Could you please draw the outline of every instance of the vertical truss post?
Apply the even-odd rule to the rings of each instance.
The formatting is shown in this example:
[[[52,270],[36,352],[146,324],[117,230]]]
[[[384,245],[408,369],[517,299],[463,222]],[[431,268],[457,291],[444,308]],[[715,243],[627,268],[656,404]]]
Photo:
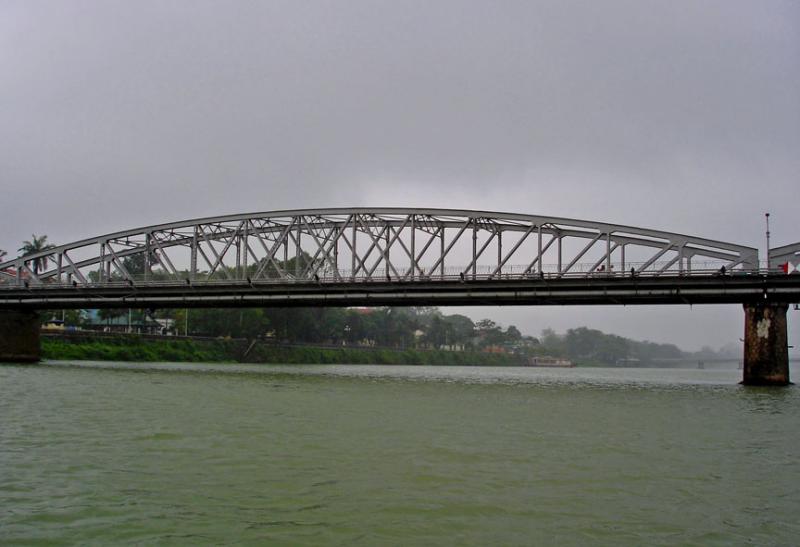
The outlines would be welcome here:
[[[684,243],[683,243],[679,246],[678,251],[678,260],[679,274],[683,274],[684,270],[684,255],[683,251],[684,247]]]
[[[352,226],[351,239],[352,245],[351,254],[351,280],[355,282],[356,265],[357,256],[356,258],[357,247],[356,244],[357,229],[357,225],[356,214],[353,214],[351,218],[352,218]]]
[[[626,270],[626,261],[625,252],[626,244],[622,244],[621,247],[621,268],[623,275]]]
[[[333,227],[337,234],[335,237],[332,244],[333,250],[333,260],[334,276],[336,279],[340,279],[339,268],[339,239],[341,235],[344,228],[340,226],[341,227]]]
[[[58,253],[57,258],[57,279],[59,284],[63,283],[62,282],[62,259],[63,253]]]
[[[562,237],[561,232],[559,229],[557,232],[557,267],[559,276],[562,272],[563,267],[562,258]]]
[[[196,277],[197,269],[197,259],[198,237],[198,226],[194,226],[193,231],[191,246],[190,270],[189,274],[190,280],[194,281]]]
[[[295,267],[295,278],[299,278],[301,270],[300,266],[301,250],[301,225],[299,217],[297,221],[296,242],[295,240],[296,247],[296,251],[295,256],[296,260]]]
[[[415,278],[417,265],[416,264],[416,253],[415,249],[416,231],[416,215],[412,214],[411,217],[411,239],[410,244],[411,276],[412,282]]]
[[[611,245],[611,234],[609,231],[606,235],[606,245],[605,270],[607,275],[610,275],[611,271],[611,252],[612,254]]]
[[[144,265],[145,263],[144,274],[144,280],[148,281],[151,275],[151,271],[152,267],[151,260],[152,253],[151,248],[151,235],[148,231],[145,235],[145,258]],[[193,250],[196,250],[196,233],[197,229],[196,226],[194,230],[195,238],[194,244],[193,246]]]
[[[444,279],[445,269],[445,229],[444,225],[441,225],[439,230],[440,232],[440,255],[441,259],[440,268],[440,277]]]
[[[283,276],[287,278],[289,274],[288,269],[288,255],[289,235],[291,227],[291,222],[285,232],[281,237],[283,246],[283,266],[284,272]]]
[[[497,239],[498,240],[497,247],[497,266],[496,270],[502,278],[502,230],[498,228]]]
[[[234,279],[241,279],[241,238],[238,227],[237,230],[234,234],[236,251],[235,265],[234,274]]]
[[[390,233],[388,229],[385,232],[385,244],[384,255],[385,273],[388,277],[391,265],[390,258],[390,249],[389,251],[390,243]]]
[[[542,273],[543,269],[542,262],[543,262],[542,257],[543,252],[542,251],[542,227],[540,223],[537,232],[537,265],[539,273]]]
[[[477,222],[473,222],[472,239],[472,279],[475,280],[477,271]]]
[[[104,283],[105,275],[105,264],[106,246],[106,242],[100,244],[100,251],[99,274],[99,281],[101,284]]]
[[[249,248],[248,235],[248,231],[249,221],[243,221],[243,240],[244,248],[243,265],[243,269],[241,279],[246,279],[248,276],[248,254]]]

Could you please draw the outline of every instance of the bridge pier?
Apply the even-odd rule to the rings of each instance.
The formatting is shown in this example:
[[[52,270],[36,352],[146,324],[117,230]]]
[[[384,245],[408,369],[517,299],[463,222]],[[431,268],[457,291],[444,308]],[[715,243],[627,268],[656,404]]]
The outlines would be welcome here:
[[[0,362],[38,362],[41,356],[40,341],[40,325],[38,312],[33,311],[0,310]]]
[[[787,324],[787,304],[771,303],[758,303],[754,304],[744,304],[745,318],[744,349],[743,376],[742,385],[772,385],[781,386],[790,384],[789,370]]]

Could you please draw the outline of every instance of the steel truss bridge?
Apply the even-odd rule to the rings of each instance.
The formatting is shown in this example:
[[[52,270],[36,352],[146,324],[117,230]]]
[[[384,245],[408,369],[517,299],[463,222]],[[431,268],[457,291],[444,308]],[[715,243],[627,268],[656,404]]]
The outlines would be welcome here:
[[[371,305],[594,304],[800,302],[800,275],[785,275],[778,265],[800,263],[800,243],[772,249],[769,264],[761,268],[756,248],[675,233],[599,222],[532,215],[448,209],[356,208],[297,210],[221,216],[143,227],[86,239],[0,263],[0,309],[104,308],[109,307],[351,306]]]

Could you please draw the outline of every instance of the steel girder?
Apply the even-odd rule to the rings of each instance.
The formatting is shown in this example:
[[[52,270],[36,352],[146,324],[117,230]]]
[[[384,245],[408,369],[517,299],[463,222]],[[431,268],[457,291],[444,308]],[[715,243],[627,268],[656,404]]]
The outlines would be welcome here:
[[[145,285],[130,287],[123,284],[87,287],[45,286],[34,289],[20,288],[0,291],[0,309],[130,308],[245,307],[312,307],[454,305],[615,305],[771,303],[791,303],[800,301],[800,276],[753,274],[743,272],[732,275],[688,275],[576,277],[544,278],[538,277],[505,279],[388,281],[384,280],[328,283],[310,281],[282,284],[266,282],[222,281],[191,285],[180,283]]]
[[[502,280],[536,276],[552,278],[610,275],[633,270],[636,275],[655,276],[711,273],[723,266],[729,270],[757,270],[759,257],[755,248],[669,232],[599,222],[532,215],[448,209],[350,208],[282,211],[211,217],[137,228],[78,241],[0,264],[0,288],[49,286],[92,287],[122,284],[137,286],[179,282],[189,285],[220,282],[339,283],[370,281]]]

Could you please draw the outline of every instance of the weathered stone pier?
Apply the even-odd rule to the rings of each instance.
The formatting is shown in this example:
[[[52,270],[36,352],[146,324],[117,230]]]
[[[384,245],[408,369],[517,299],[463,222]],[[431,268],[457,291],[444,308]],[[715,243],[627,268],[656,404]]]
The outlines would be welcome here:
[[[782,303],[744,304],[745,320],[743,376],[742,385],[786,385],[790,384],[787,327],[787,313],[788,305]]]
[[[14,310],[0,310],[0,362],[35,362],[39,360],[41,355],[40,342],[40,326],[38,312],[27,310],[20,311]]]

